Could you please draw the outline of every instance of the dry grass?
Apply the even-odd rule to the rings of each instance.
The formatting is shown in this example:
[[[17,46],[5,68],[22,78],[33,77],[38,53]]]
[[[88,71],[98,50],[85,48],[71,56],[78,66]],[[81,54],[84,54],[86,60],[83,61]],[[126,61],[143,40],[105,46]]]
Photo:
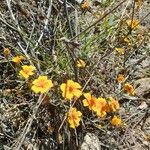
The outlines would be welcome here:
[[[126,21],[128,19],[138,18],[139,9],[135,3],[128,0],[120,1],[108,1],[101,3],[97,3],[91,2],[91,8],[88,10],[82,10],[79,4],[74,3],[70,0],[69,2],[58,0],[53,1],[51,0],[42,1],[26,0],[22,1],[18,0],[1,0],[0,5],[0,81],[0,124],[0,149],[11,149],[15,150],[26,149],[56,149],[60,150],[79,149],[83,141],[84,135],[88,132],[92,132],[99,136],[102,149],[137,149],[136,145],[143,149],[148,149],[149,133],[149,128],[150,122],[147,118],[149,117],[149,102],[146,107],[139,109],[139,106],[143,101],[147,102],[147,97],[130,96],[126,95],[118,84],[116,80],[118,73],[124,73],[126,77],[126,82],[132,83],[139,78],[136,74],[141,68],[140,66],[144,60],[148,59],[150,55],[148,44],[149,42],[149,27],[142,26],[136,30],[132,30],[127,26]],[[65,114],[71,106],[61,97],[60,84],[68,79],[75,80],[81,84],[84,92],[91,91],[96,96],[108,97],[112,96],[118,99],[121,106],[119,113],[123,121],[127,125],[119,128],[113,127],[110,123],[110,119],[113,114],[103,119],[98,118],[82,105],[83,96],[75,105],[83,114],[81,124],[76,130],[70,129],[66,120],[63,121]],[[34,65],[37,69],[37,75],[47,75],[54,83],[54,88],[46,94],[34,94],[30,89],[32,79],[28,81],[23,80],[18,74],[21,64],[29,64]],[[11,61],[15,55],[21,55],[27,59],[18,66]],[[85,68],[77,68],[76,63],[77,59],[83,59],[87,64]],[[117,46],[125,49],[125,55],[120,55],[114,50]],[[11,55],[5,57],[2,50],[7,47],[11,50]],[[142,72],[142,77],[150,77],[150,69],[146,72]],[[143,18],[139,20],[142,23],[145,18],[149,17],[148,12]],[[125,36],[129,39],[130,43],[124,41]],[[97,127],[101,124],[102,128]]]

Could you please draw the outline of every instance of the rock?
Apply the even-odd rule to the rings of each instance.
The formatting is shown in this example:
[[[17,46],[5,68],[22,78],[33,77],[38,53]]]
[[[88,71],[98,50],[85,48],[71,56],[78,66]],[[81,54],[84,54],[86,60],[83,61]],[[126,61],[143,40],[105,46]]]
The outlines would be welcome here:
[[[84,141],[81,146],[81,150],[101,150],[100,142],[98,138],[95,134],[89,133],[88,132],[84,138]]]
[[[140,109],[146,109],[148,107],[147,103],[143,101],[140,105],[140,106],[137,107]]]
[[[136,95],[139,96],[143,96],[143,98],[146,94],[148,97],[146,98],[150,98],[150,78],[143,78],[141,79],[140,79],[136,81],[135,82],[135,88],[137,85],[137,88],[135,90]]]

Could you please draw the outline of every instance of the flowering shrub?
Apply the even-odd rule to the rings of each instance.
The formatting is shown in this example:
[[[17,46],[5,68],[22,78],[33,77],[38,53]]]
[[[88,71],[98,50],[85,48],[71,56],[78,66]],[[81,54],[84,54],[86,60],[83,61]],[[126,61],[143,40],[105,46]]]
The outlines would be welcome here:
[[[40,149],[50,149],[54,150],[59,149],[80,149],[85,134],[88,132],[97,133],[99,140],[103,142],[101,148],[119,149],[124,149],[124,143],[129,144],[141,140],[127,141],[126,136],[129,136],[128,132],[143,124],[142,119],[146,120],[148,107],[149,105],[145,99],[149,93],[144,95],[139,93],[135,94],[135,88],[132,83],[141,77],[149,77],[149,70],[147,68],[147,56],[149,56],[149,51],[147,42],[149,33],[146,25],[148,14],[140,15],[139,13],[143,12],[143,6],[137,12],[137,4],[140,5],[143,0],[136,0],[131,3],[125,0],[118,1],[104,0],[70,0],[30,1],[26,0],[22,1],[15,0],[11,1],[1,1],[0,9],[1,10],[0,21],[1,30],[0,43],[1,50],[0,61],[0,98],[2,99],[0,109],[2,113],[2,125],[1,130],[2,144],[8,149],[34,149],[34,146]],[[123,129],[124,122],[129,125],[128,131]],[[57,148],[50,147],[49,143],[58,146]],[[142,107],[142,100],[146,103]],[[117,143],[122,143],[122,147]],[[115,143],[114,140],[118,139]]]

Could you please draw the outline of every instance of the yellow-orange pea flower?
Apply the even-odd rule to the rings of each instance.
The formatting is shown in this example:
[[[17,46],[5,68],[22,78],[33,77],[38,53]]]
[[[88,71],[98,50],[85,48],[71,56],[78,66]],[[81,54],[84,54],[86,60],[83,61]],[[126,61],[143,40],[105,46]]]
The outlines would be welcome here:
[[[4,48],[3,53],[5,57],[9,56],[11,52],[9,48]]]
[[[47,76],[40,76],[32,82],[32,86],[31,89],[36,93],[40,93],[38,92],[45,93],[49,90],[49,89],[53,87],[53,85],[52,81],[47,78]]]
[[[124,91],[128,93],[130,95],[134,95],[135,94],[134,89],[134,88],[131,84],[127,83],[124,85]]]
[[[80,68],[85,68],[86,64],[85,61],[84,61],[81,59],[80,58],[77,62],[77,67]]]
[[[117,54],[123,55],[125,53],[125,49],[123,48],[115,48],[115,50],[119,53]]]
[[[79,110],[78,112],[77,109],[73,107],[74,108],[71,108],[69,112],[67,114],[68,118],[67,119],[69,123],[71,128],[75,128],[79,126],[80,124],[79,123],[81,119],[82,114]]]
[[[23,65],[22,68],[22,70],[20,70],[19,75],[20,75],[26,79],[30,77],[28,76],[31,76],[35,73],[33,71],[37,69],[33,66],[31,65]]]
[[[108,107],[106,100],[103,98],[99,97],[97,100],[96,111],[97,116],[101,117],[105,117],[107,113]]]
[[[120,126],[121,124],[121,118],[116,116],[117,115],[114,115],[111,121],[111,124],[115,126]]]
[[[122,74],[118,74],[117,79],[118,83],[120,83],[124,82],[125,78],[126,77]]]
[[[17,64],[19,64],[22,60],[26,59],[22,56],[16,56],[12,58],[12,61]]]
[[[119,102],[112,97],[107,98],[110,100],[108,102],[109,108],[108,112],[109,111],[114,111],[115,112],[120,109],[120,107]]]
[[[126,22],[128,26],[132,29],[138,29],[140,26],[140,22],[138,20],[134,19],[132,20],[127,20]]]
[[[62,96],[67,99],[70,100],[74,97],[79,98],[82,94],[81,89],[81,85],[78,83],[71,80],[67,80],[67,83],[62,83],[60,87],[60,88],[62,92]]]
[[[90,110],[96,111],[97,102],[97,98],[91,95],[91,93],[86,93],[84,94],[83,94],[85,98],[83,101],[83,104],[85,107],[88,106]]]

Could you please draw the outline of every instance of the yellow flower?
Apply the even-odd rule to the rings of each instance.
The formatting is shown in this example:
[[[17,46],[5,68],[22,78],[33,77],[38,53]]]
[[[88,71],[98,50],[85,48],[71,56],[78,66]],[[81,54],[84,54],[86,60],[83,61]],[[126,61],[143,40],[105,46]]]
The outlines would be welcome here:
[[[129,48],[132,44],[130,39],[128,38],[130,37],[124,37],[123,40],[123,42],[129,46]]]
[[[82,5],[81,6],[82,9],[86,10],[90,8],[90,5],[88,0],[84,0]]]
[[[139,9],[142,5],[144,1],[145,0],[136,0],[137,9],[139,10]]]
[[[118,74],[117,79],[118,83],[120,83],[124,82],[125,78],[123,74]]]
[[[111,97],[107,98],[109,99],[108,103],[109,107],[110,110],[108,110],[108,112],[111,111],[115,111],[114,112],[118,110],[120,107],[119,102],[113,98]]]
[[[22,60],[26,59],[22,56],[16,56],[12,58],[12,61],[17,64],[19,64]]]
[[[124,39],[124,43],[125,42],[129,44],[130,42],[129,38],[125,37]]]
[[[125,53],[125,49],[123,48],[115,48],[116,51],[121,55],[123,55]]]
[[[31,88],[35,93],[40,93],[38,92],[45,93],[49,90],[49,89],[53,87],[53,84],[51,80],[48,80],[47,76],[40,76],[31,83],[33,84]]]
[[[25,79],[30,78],[28,77],[34,74],[34,72],[33,72],[36,68],[35,67],[30,65],[28,66],[29,65],[24,65],[23,67],[22,65],[22,70],[20,70],[19,75],[23,76]]]
[[[130,95],[134,95],[135,94],[134,89],[134,88],[131,84],[127,83],[124,85],[124,91],[128,93]]]
[[[100,98],[97,99],[97,101],[96,112],[97,116],[101,117],[105,117],[107,113],[108,107],[108,105],[105,99],[100,97]]]
[[[11,52],[9,48],[4,48],[4,51],[3,49],[4,56],[9,56]]]
[[[62,92],[62,96],[65,98],[70,100],[71,99],[74,97],[79,98],[82,94],[81,89],[81,85],[78,83],[71,80],[67,80],[67,83],[62,83],[60,87]]]
[[[84,96],[86,99],[83,100],[83,104],[84,106],[88,106],[90,110],[94,110],[95,112],[96,108],[97,101],[96,97],[92,96],[91,93],[85,93]]]
[[[121,125],[121,118],[117,117],[115,114],[111,121],[111,123],[112,125],[117,126]]]
[[[80,124],[79,123],[81,119],[82,114],[79,110],[78,112],[77,109],[73,107],[73,109],[72,107],[68,113],[67,112],[68,119],[67,119],[69,123],[71,128],[75,128],[79,126]]]
[[[140,22],[138,20],[134,19],[132,20],[127,20],[126,22],[128,26],[132,29],[138,29],[140,25]]]
[[[84,61],[80,59],[77,61],[77,67],[80,68],[84,68],[86,65],[85,61]]]

